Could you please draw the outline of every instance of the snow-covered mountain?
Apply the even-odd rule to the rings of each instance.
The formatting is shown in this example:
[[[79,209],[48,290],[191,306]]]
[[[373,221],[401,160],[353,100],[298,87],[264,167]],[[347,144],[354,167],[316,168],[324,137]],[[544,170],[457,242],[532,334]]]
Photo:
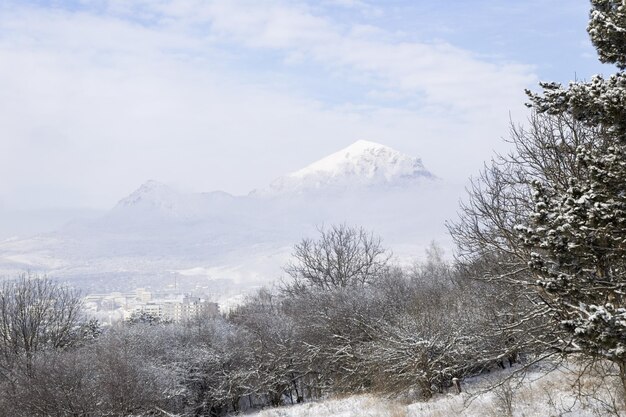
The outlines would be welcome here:
[[[454,215],[461,188],[446,183],[426,170],[420,159],[402,154],[386,146],[366,141],[359,141],[294,173],[281,177],[264,189],[245,196],[233,196],[224,192],[186,193],[155,181],[148,181],[99,218],[73,222],[55,232],[24,239],[0,241],[0,275],[13,275],[19,271],[42,272],[65,279],[89,291],[123,289],[141,286],[158,287],[175,280],[179,283],[202,284],[215,293],[235,293],[279,278],[282,274],[281,268],[289,257],[292,246],[304,237],[315,237],[318,226],[344,222],[365,227],[381,235],[386,245],[400,258],[418,257],[433,238],[446,243],[444,221]]]
[[[129,195],[118,202],[117,207],[132,207],[143,206],[147,208],[153,208],[159,210],[173,211],[181,204],[176,200],[180,200],[180,194],[172,188],[154,180],[149,180],[143,184],[136,190]]]
[[[217,211],[225,210],[237,198],[225,192],[219,191],[204,193],[184,193],[172,187],[154,180],[149,180],[129,195],[121,200],[117,204],[111,211],[109,217],[114,216],[129,217],[132,212],[142,217],[152,217],[169,218],[183,220],[190,220],[202,218]]]
[[[315,190],[339,190],[378,186],[397,187],[434,178],[432,174],[426,170],[420,159],[403,154],[387,146],[364,140],[359,140],[351,145],[309,165],[304,168],[281,177],[272,182],[268,188],[257,192],[261,194],[300,193]]]

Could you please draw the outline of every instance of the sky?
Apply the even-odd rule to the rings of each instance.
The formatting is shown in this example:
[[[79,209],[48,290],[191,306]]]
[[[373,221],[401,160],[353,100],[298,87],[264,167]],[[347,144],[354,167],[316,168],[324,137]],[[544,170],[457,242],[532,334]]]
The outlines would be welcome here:
[[[323,0],[313,1],[165,0],[0,1],[0,210],[12,212],[55,209],[107,209],[150,178],[193,192],[220,190],[241,195],[361,139],[379,142],[421,159],[427,168],[442,179],[461,184],[497,151],[504,151],[510,122],[523,123],[526,117],[524,88],[537,89],[538,80],[568,81],[614,70],[599,64],[586,33],[588,2],[583,0],[427,0]]]

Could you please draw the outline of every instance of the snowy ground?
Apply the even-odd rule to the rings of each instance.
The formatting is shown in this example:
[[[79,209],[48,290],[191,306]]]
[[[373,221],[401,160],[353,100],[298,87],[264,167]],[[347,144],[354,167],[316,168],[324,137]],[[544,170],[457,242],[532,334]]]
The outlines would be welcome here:
[[[461,416],[500,417],[579,417],[624,416],[626,411],[618,396],[619,389],[614,380],[603,385],[598,377],[592,376],[577,379],[577,373],[562,366],[547,374],[543,371],[535,371],[528,374],[522,379],[515,379],[489,391],[485,389],[494,383],[494,377],[486,378],[479,378],[466,382],[464,387],[475,395],[465,393],[460,395],[448,394],[438,396],[427,402],[413,402],[385,399],[370,395],[362,395],[266,410],[256,413],[253,417],[438,417]]]

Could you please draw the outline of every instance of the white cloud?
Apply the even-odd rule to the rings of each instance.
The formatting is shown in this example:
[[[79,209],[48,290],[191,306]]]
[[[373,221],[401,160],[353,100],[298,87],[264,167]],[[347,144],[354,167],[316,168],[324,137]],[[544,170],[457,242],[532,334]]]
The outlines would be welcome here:
[[[493,100],[510,100],[519,98],[521,89],[535,81],[531,66],[517,64],[489,63],[464,50],[442,42],[409,42],[395,39],[392,34],[370,28],[366,30],[361,26],[343,28],[329,20],[314,15],[304,7],[277,5],[269,7],[259,2],[217,2],[202,8],[203,12],[195,11],[209,20],[216,32],[226,38],[240,42],[250,47],[284,50],[296,53],[331,68],[337,67],[351,74],[355,72],[368,75],[368,81],[407,94],[423,93],[430,102],[467,110],[478,109],[482,111],[493,105]]]
[[[348,22],[338,22],[304,4],[225,1],[208,2],[191,0],[128,2],[114,0],[77,11],[15,6],[0,13],[0,196],[8,207],[87,205],[103,208],[150,177],[200,190],[219,188],[239,192],[262,186],[273,178],[361,138],[379,141],[423,157],[426,166],[442,177],[462,178],[477,169],[506,130],[508,112],[521,106],[523,88],[535,82],[530,66],[489,62],[444,42],[410,42],[380,28]],[[300,69],[319,74],[319,84],[339,86],[334,101],[325,102],[304,84],[292,89],[293,83],[305,83],[311,78],[297,76]],[[269,67],[262,76],[261,69],[244,67],[249,60]],[[344,94],[342,88],[363,90],[355,99]]]

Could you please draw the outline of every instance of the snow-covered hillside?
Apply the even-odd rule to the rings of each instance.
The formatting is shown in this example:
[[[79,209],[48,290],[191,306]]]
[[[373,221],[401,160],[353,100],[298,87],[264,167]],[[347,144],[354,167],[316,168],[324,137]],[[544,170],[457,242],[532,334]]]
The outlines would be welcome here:
[[[148,181],[99,218],[73,222],[52,233],[25,239],[14,239],[0,242],[0,274],[11,276],[21,271],[39,272],[66,279],[90,291],[166,285],[175,281],[180,285],[209,285],[209,292],[231,295],[272,281],[282,275],[281,266],[288,260],[292,245],[304,237],[315,237],[318,226],[343,222],[367,228],[382,236],[385,246],[391,249],[400,261],[423,255],[423,250],[434,238],[446,246],[447,238],[444,221],[454,215],[462,187],[445,183],[426,170],[419,159],[405,155],[388,147],[370,142],[359,141],[345,149],[275,181],[264,190],[244,196],[233,196],[224,192],[186,193],[155,181]]]
[[[399,399],[384,398],[373,395],[359,395],[313,403],[309,403],[264,410],[250,417],[448,417],[452,416],[467,417],[554,417],[559,416],[578,417],[623,416],[626,411],[622,400],[616,395],[618,380],[602,380],[591,375],[580,377],[577,366],[567,367],[561,366],[553,370],[540,369],[521,375],[499,385],[498,381],[511,372],[510,370],[471,379],[464,382],[464,388],[469,391],[459,395],[452,393],[437,395],[429,401],[414,402],[407,398]]]

